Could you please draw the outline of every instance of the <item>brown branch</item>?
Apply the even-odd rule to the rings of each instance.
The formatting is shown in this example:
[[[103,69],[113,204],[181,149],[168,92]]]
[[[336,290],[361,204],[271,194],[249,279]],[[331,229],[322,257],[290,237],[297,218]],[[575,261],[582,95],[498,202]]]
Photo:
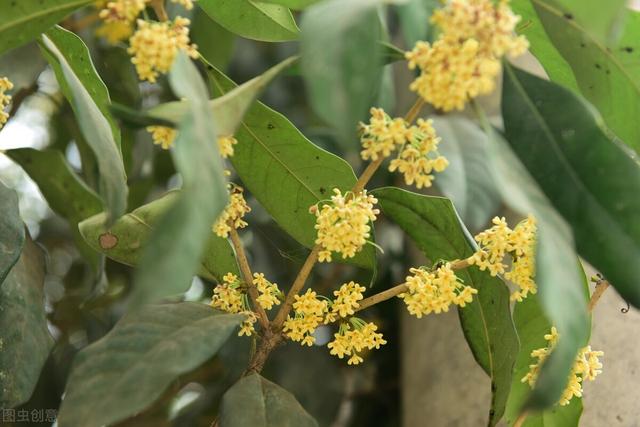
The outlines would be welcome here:
[[[265,334],[270,332],[269,324],[269,320],[265,310],[259,303],[257,299],[258,297],[258,292],[252,280],[253,278],[251,270],[241,241],[238,233],[236,229],[232,227],[230,233],[232,243],[236,252],[237,257],[240,269],[250,297],[254,306],[254,308],[258,315],[258,320]]]
[[[526,411],[521,413],[514,423],[513,427],[522,427],[528,416],[528,412]]]

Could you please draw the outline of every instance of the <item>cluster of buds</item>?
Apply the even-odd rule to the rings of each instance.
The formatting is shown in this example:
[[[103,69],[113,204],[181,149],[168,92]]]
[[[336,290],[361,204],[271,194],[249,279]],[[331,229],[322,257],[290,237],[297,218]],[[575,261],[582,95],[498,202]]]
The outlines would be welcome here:
[[[3,76],[0,80],[0,130],[9,119],[9,114],[4,111],[5,109],[11,102],[12,97],[5,93],[10,90],[13,89],[13,85],[9,79]]]

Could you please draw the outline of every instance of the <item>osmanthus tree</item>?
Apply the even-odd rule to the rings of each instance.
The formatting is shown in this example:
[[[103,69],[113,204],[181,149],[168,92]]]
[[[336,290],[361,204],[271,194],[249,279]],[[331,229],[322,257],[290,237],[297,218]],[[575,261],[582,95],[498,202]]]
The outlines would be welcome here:
[[[573,0],[394,0],[111,0],[0,0],[0,52],[6,76],[0,80],[1,125],[11,124],[22,102],[44,93],[36,78],[46,63],[57,81],[50,145],[45,149],[21,148],[3,151],[35,181],[51,209],[66,223],[75,266],[63,272],[62,296],[45,288],[44,249],[59,250],[45,227],[35,243],[22,225],[15,192],[1,184],[0,406],[5,409],[42,406],[49,371],[58,377],[46,403],[58,408],[58,426],[81,426],[208,423],[223,426],[301,426],[323,424],[335,416],[320,404],[330,382],[377,363],[377,354],[394,345],[394,303],[424,321],[455,308],[471,353],[491,380],[491,404],[487,411],[487,425],[578,425],[583,385],[601,373],[603,352],[589,346],[591,310],[610,284],[633,306],[640,306],[640,167],[638,163],[640,94],[640,17],[620,0],[590,4]],[[235,37],[270,43],[300,40],[285,49],[295,54],[239,85],[225,75]],[[309,140],[285,117],[255,99],[281,74],[303,79],[306,89],[278,102],[312,134],[316,127],[331,131]],[[205,399],[181,412],[174,410],[184,384],[206,384]],[[545,80],[509,63],[529,50],[550,76]],[[427,261],[414,260],[389,244],[388,236],[408,236]],[[393,102],[394,71],[403,70],[413,81],[399,83],[398,98],[416,99],[406,111]],[[487,111],[481,98],[502,87],[501,112]],[[308,405],[309,412],[280,384],[278,370],[295,372],[286,382]],[[592,294],[581,265],[582,259],[599,271]],[[509,221],[496,214],[502,202],[519,214]],[[77,148],[81,167],[69,165],[69,146]],[[243,50],[272,49],[269,45],[244,41]],[[417,192],[435,185],[447,198]],[[298,392],[305,382],[312,391]]]

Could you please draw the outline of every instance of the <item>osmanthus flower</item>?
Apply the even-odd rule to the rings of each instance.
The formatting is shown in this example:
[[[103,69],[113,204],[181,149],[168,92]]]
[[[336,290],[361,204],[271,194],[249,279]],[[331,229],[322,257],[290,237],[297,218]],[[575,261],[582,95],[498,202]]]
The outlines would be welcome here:
[[[515,27],[520,18],[511,11],[507,0],[502,0],[496,5],[493,0],[450,0],[444,7],[433,14],[432,22],[441,29],[441,35],[433,44],[418,42],[412,51],[406,53],[410,69],[418,68],[421,72],[418,78],[411,84],[410,89],[416,92],[432,105],[445,111],[462,110],[468,100],[493,91],[496,77],[501,70],[500,59],[504,54],[515,55],[522,54],[529,46],[524,36],[514,36]]]
[[[418,119],[417,126],[412,126],[410,130],[409,137],[400,152],[397,158],[390,162],[389,171],[393,172],[397,170],[404,175],[406,184],[411,185],[415,183],[417,188],[430,187],[434,178],[431,172],[442,172],[449,164],[448,160],[437,152],[437,147],[440,140],[437,136],[431,120]]]
[[[445,263],[430,271],[424,268],[410,268],[412,275],[406,277],[407,291],[398,295],[405,303],[410,314],[414,315],[418,318],[433,313],[447,312],[452,304],[460,307],[464,307],[473,300],[473,295],[478,292],[475,288],[464,285],[451,268],[450,263]]]
[[[99,17],[107,23],[113,23],[117,22],[130,24],[134,22],[139,14],[145,9],[148,0],[113,0],[107,2],[103,9],[99,12]]]
[[[328,309],[328,302],[324,299],[319,299],[315,291],[308,289],[304,294],[295,296],[295,301],[292,306],[294,313],[293,317],[289,315],[283,325],[283,331],[286,336],[293,341],[299,342],[303,345],[311,346],[315,341],[313,334],[318,326],[322,324]]]
[[[350,356],[348,360],[348,365],[356,365],[363,362],[361,352],[366,349],[370,350],[374,349],[379,349],[381,345],[387,344],[382,333],[376,332],[378,328],[375,324],[371,322],[367,323],[356,317],[352,317],[348,323],[342,322],[338,332],[334,334],[334,340],[327,345],[330,350],[330,354],[342,359],[346,356]]]
[[[354,281],[351,281],[343,284],[339,289],[334,291],[333,293],[336,298],[330,303],[330,310],[325,319],[325,323],[331,323],[338,319],[338,317],[346,317],[355,314],[355,310],[359,308],[359,301],[363,299],[363,292],[367,289]]]
[[[340,253],[343,259],[354,257],[369,240],[371,227],[368,222],[374,222],[380,210],[373,208],[378,199],[368,194],[365,190],[357,194],[348,192],[343,195],[336,187],[330,201],[323,204],[320,208],[315,204],[309,211],[316,214],[316,222],[317,238],[315,243],[322,247],[319,256],[319,262],[329,262],[332,258],[332,252]]]
[[[172,147],[177,134],[176,130],[172,128],[163,126],[149,126],[145,129],[151,133],[152,140],[154,144],[159,145],[166,150]]]
[[[260,306],[266,310],[271,310],[275,306],[280,305],[280,297],[282,293],[279,289],[277,284],[273,283],[266,279],[263,273],[254,273],[252,282],[257,288],[259,294],[257,301],[260,305]]]
[[[361,156],[363,160],[377,160],[381,157],[387,157],[397,148],[403,145],[408,140],[409,126],[403,118],[392,118],[380,108],[371,108],[370,112],[371,116],[369,124],[359,123],[359,130],[362,147]]]
[[[217,285],[214,289],[212,298],[210,304],[211,307],[230,313],[241,313],[246,315],[246,319],[244,320],[238,336],[251,336],[255,330],[254,325],[257,319],[256,315],[251,311],[246,293],[242,288],[242,284],[238,277],[232,273],[227,273],[223,278],[223,283]]]
[[[519,290],[511,294],[511,301],[522,301],[529,293],[534,294],[538,291],[534,280],[535,272],[536,219],[530,216],[521,222],[512,231],[508,226],[504,217],[494,217],[492,221],[494,225],[489,229],[482,232],[475,236],[475,240],[479,243],[479,248],[468,260],[470,264],[477,265],[480,270],[488,270],[492,276],[504,274],[505,278],[518,286]],[[510,255],[513,261],[509,272],[507,262],[507,255]]]
[[[160,22],[150,22],[138,19],[138,28],[130,39],[130,46],[127,51],[133,56],[132,61],[141,80],[147,80],[152,83],[156,82],[157,77],[162,73],[167,73],[170,69],[178,52],[182,50],[194,59],[199,57],[196,45],[190,43],[189,34],[189,19],[177,17],[172,21]]]
[[[225,159],[234,155],[234,147],[238,142],[236,138],[232,136],[221,136],[217,138],[217,140],[220,156]]]
[[[526,37],[514,35],[515,27],[522,18],[514,14],[509,6],[510,0],[451,0],[445,7],[434,11],[431,20],[445,35],[461,40],[475,39],[479,43],[481,55],[500,57],[507,55],[517,56],[523,54],[529,46]]]
[[[235,185],[229,185],[230,191],[229,202],[212,227],[214,233],[220,237],[227,238],[232,229],[239,229],[248,226],[247,222],[242,219],[245,214],[249,213],[251,209],[244,199],[242,187]]]
[[[169,127],[153,125],[145,128],[151,135],[154,144],[159,145],[164,149],[168,149],[172,147],[178,132],[174,129]],[[220,156],[225,159],[234,155],[234,147],[238,142],[234,136],[221,136],[217,138],[217,142]]]
[[[569,375],[567,385],[558,403],[562,406],[568,405],[574,396],[581,397],[583,392],[582,383],[586,380],[593,381],[602,371],[603,366],[599,359],[605,352],[592,350],[590,346],[586,346],[580,350],[575,360],[571,371]],[[533,387],[537,381],[540,369],[543,363],[551,353],[555,347],[559,338],[559,335],[555,327],[552,327],[550,333],[544,336],[548,346],[531,351],[531,357],[537,359],[535,363],[529,365],[530,371],[520,380]]]
[[[13,85],[11,81],[6,77],[2,77],[0,80],[0,130],[9,119],[9,114],[3,110],[11,103],[12,97],[5,92],[13,89]]]

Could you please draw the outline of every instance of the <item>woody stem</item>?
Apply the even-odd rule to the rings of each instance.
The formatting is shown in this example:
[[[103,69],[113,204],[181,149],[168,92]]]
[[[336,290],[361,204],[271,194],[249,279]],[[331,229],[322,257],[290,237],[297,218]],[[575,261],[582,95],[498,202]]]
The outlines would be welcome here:
[[[231,240],[236,253],[237,258],[242,275],[255,310],[257,313],[258,320],[264,332],[267,333],[270,331],[268,317],[264,309],[257,300],[258,296],[258,292],[252,280],[252,273],[249,265],[248,260],[238,233],[236,229],[232,227],[230,233]]]
[[[150,4],[151,6],[154,10],[159,20],[163,22],[169,20],[168,15],[165,8],[164,1],[165,0],[151,0]]]

